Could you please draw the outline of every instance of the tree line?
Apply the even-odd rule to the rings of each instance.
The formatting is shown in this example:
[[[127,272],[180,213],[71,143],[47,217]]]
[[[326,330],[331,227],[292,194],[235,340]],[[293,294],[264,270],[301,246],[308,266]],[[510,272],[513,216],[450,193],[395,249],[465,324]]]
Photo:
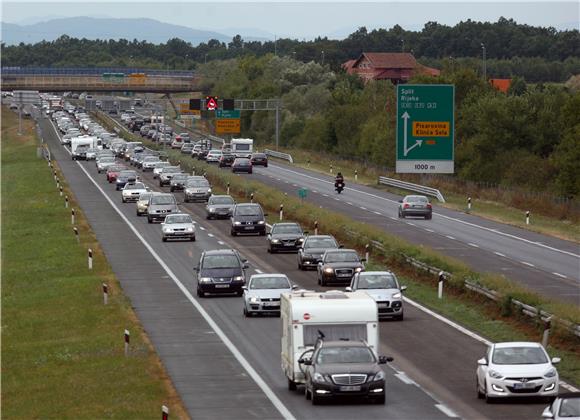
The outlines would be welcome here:
[[[279,39],[275,41],[245,41],[238,34],[228,44],[214,39],[196,46],[181,39],[172,39],[162,45],[136,40],[92,40],[71,38],[65,35],[54,41],[11,46],[1,45],[3,66],[50,66],[54,67],[73,66],[122,66],[179,69],[194,69],[208,61],[242,57],[246,55],[262,56],[269,54],[291,57],[299,61],[324,63],[336,72],[346,60],[358,57],[362,51],[389,52],[411,52],[422,61],[440,66],[447,61],[466,61],[475,69],[480,68],[484,45],[488,62],[488,76],[493,77],[523,76],[530,81],[552,81],[561,82],[580,72],[580,34],[579,30],[559,31],[553,28],[535,27],[518,23],[511,19],[500,18],[496,23],[468,21],[449,26],[433,22],[426,23],[421,31],[408,31],[397,25],[389,29],[377,29],[369,31],[363,26],[341,41],[321,37],[308,41],[301,41],[294,39]],[[468,56],[472,60],[462,60]]]
[[[462,179],[522,187],[535,191],[548,191],[568,197],[577,197],[580,192],[580,90],[560,85],[529,84],[522,78],[515,78],[508,94],[498,92],[468,67],[445,68],[439,78],[419,76],[409,82],[419,83],[454,84],[456,91],[456,176]],[[247,98],[282,98],[283,104],[280,145],[326,152],[392,170],[395,166],[396,96],[395,87],[388,81],[373,81],[365,84],[358,77],[332,71],[319,63],[303,63],[292,58],[269,55],[260,57],[249,56],[238,59],[215,61],[199,67],[203,90],[224,97]],[[275,136],[275,119],[271,112],[243,112],[242,117],[242,132],[260,143],[272,143]]]

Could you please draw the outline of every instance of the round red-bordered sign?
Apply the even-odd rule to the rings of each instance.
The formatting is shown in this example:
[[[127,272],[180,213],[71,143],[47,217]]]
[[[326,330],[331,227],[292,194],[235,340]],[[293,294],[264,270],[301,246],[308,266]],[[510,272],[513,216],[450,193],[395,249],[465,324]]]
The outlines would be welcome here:
[[[309,313],[304,313],[303,317],[305,321],[306,320],[309,320],[311,317]]]

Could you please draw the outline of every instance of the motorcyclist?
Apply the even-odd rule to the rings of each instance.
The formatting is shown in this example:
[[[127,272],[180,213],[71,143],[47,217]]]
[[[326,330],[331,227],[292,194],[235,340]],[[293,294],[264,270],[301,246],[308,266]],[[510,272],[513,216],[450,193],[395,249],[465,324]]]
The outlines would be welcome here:
[[[342,187],[344,187],[344,178],[340,171],[338,172],[335,178],[335,187],[338,187],[340,183],[341,185],[342,183]]]

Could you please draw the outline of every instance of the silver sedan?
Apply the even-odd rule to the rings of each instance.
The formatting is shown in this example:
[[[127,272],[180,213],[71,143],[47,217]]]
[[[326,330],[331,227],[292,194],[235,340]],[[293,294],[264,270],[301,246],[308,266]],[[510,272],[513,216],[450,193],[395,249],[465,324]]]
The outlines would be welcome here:
[[[281,294],[289,292],[296,288],[290,282],[287,276],[283,274],[257,274],[252,275],[247,285],[243,287],[243,295],[244,303],[243,312],[246,317],[256,314],[275,314],[279,315],[280,311],[280,304]]]

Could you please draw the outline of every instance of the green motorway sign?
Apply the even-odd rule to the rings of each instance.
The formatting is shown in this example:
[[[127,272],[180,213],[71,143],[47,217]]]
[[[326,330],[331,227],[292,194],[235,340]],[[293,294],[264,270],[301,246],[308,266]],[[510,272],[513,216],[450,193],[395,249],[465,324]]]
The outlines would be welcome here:
[[[241,115],[241,111],[239,110],[226,110],[216,109],[216,118],[219,119],[239,119]]]
[[[399,84],[397,88],[397,128],[396,173],[454,173],[454,85],[421,85]]]

